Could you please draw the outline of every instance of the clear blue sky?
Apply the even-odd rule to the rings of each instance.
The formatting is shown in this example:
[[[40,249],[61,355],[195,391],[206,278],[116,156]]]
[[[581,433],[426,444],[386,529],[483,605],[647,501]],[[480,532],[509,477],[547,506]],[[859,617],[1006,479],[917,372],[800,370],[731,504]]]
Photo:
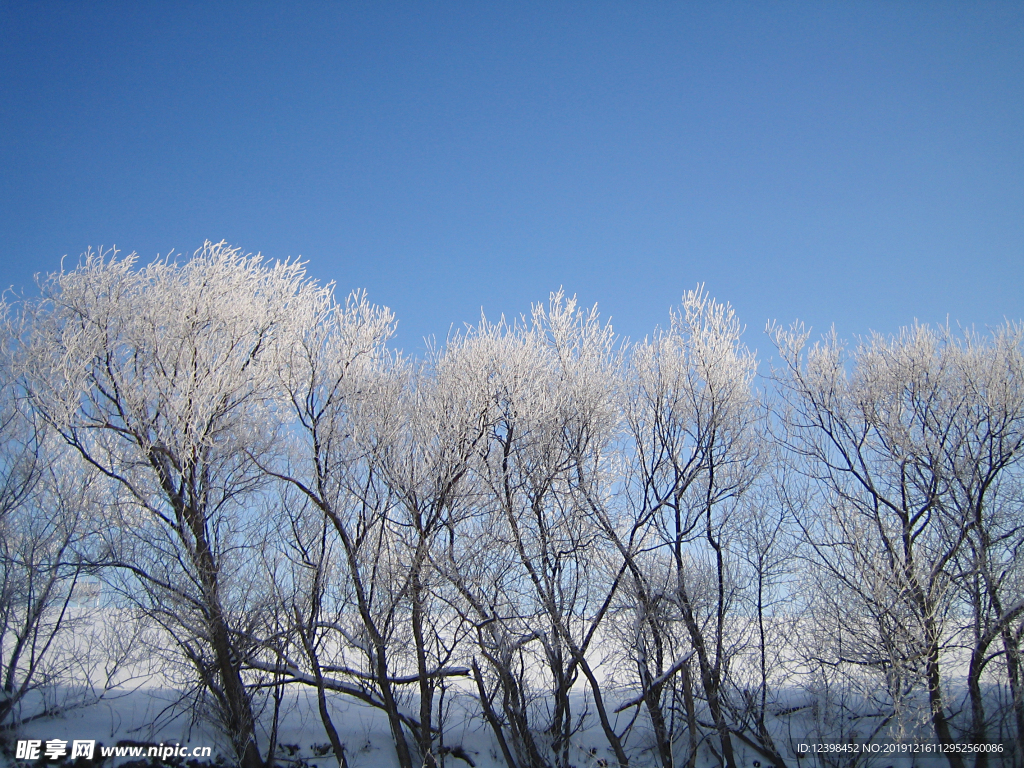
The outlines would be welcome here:
[[[636,339],[665,322],[668,307],[699,282],[738,309],[750,344],[767,353],[764,321],[803,319],[820,331],[834,323],[842,335],[892,330],[915,320],[986,325],[1024,317],[1024,3],[944,2],[229,3],[0,1],[0,286],[29,286],[35,273],[74,263],[87,246],[114,245],[148,259],[172,249],[189,254],[206,239],[224,240],[275,258],[303,256],[312,275],[392,307],[400,320],[398,345],[415,352],[425,336],[487,316],[519,314],[560,286],[612,317],[617,330]]]

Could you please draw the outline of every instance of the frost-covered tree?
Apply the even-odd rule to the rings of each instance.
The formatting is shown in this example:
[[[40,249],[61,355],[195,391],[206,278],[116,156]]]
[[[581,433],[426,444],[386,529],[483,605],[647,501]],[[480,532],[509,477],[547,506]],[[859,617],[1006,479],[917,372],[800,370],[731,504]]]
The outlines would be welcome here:
[[[408,363],[386,351],[383,345],[394,329],[390,311],[370,305],[363,295],[351,295],[343,306],[324,293],[315,304],[309,304],[278,370],[288,405],[279,415],[286,427],[289,449],[283,464],[265,469],[286,484],[295,500],[289,542],[304,575],[291,606],[302,658],[281,654],[279,661],[292,679],[317,687],[321,715],[340,763],[341,747],[327,711],[326,694],[331,691],[350,696],[386,712],[401,767],[413,766],[413,751],[407,734],[412,734],[419,751],[429,754],[431,724],[429,685],[435,670],[423,670],[428,639],[423,625],[423,554],[410,553],[407,545],[430,532],[401,529],[396,521],[407,520],[397,464],[408,434],[424,421],[424,416],[407,405],[412,373]],[[402,688],[416,683],[427,687],[425,723],[407,712]],[[410,647],[418,650],[411,670],[408,665]]]
[[[548,304],[535,306],[530,322],[490,324],[484,321],[460,342],[464,357],[471,358],[489,402],[485,435],[476,464],[476,512],[450,521],[447,548],[438,554],[437,566],[457,589],[463,612],[476,625],[473,669],[484,713],[510,765],[570,765],[583,712],[575,711],[570,693],[578,683],[585,683],[609,745],[622,765],[629,762],[605,699],[606,692],[593,667],[598,633],[618,584],[618,557],[588,505],[605,503],[612,481],[612,453],[618,418],[615,402],[616,337],[594,310],[584,311],[560,292],[552,295]]]
[[[416,736],[420,753],[430,765],[443,724],[438,700],[451,676],[468,671],[453,664],[459,643],[470,629],[450,607],[450,589],[434,567],[435,557],[447,534],[463,519],[471,515],[479,497],[471,483],[471,471],[485,449],[494,406],[490,394],[488,370],[465,337],[452,337],[443,349],[432,351],[424,365],[410,370],[403,384],[393,439],[379,444],[377,454],[382,481],[396,502],[392,514],[392,535],[400,548],[401,590],[409,618],[410,642],[418,691],[419,727]]]
[[[299,306],[321,292],[297,262],[270,264],[225,245],[208,243],[183,264],[167,258],[140,267],[135,256],[88,253],[75,270],[51,275],[40,284],[41,298],[25,304],[27,375],[24,381],[32,406],[86,462],[110,480],[119,500],[109,508],[107,561],[133,577],[138,586],[129,593],[149,617],[160,624],[192,671],[244,767],[262,766],[251,693],[242,672],[251,639],[248,630],[258,613],[259,590],[251,590],[250,553],[261,546],[259,517],[266,477],[252,459],[273,450],[275,435],[267,416],[276,402],[275,381],[283,339]]]
[[[22,373],[16,319],[5,315],[4,337],[0,342],[0,728],[16,726],[20,721],[88,701],[83,695],[89,663],[77,641],[90,617],[81,605],[81,586],[95,584],[90,547],[99,502],[92,473],[79,471],[48,426],[26,406],[19,380]]]
[[[1010,726],[1020,747],[1021,706],[1020,643],[1024,606],[1020,589],[1020,548],[1023,543],[1021,481],[1024,415],[1021,328],[1004,325],[987,338],[916,326],[891,339],[874,334],[850,350],[832,334],[808,349],[803,328],[773,330],[785,368],[776,375],[782,399],[780,436],[795,464],[811,482],[813,501],[801,511],[801,523],[822,583],[831,585],[835,598],[820,597],[833,607],[833,665],[875,670],[897,714],[923,692],[927,719],[939,743],[984,742],[991,737],[982,683],[988,666],[1003,668],[1014,720]],[[949,689],[962,649],[967,649],[968,720],[958,719],[957,691]],[[959,753],[949,752],[949,765],[958,768],[965,762]]]
[[[698,289],[684,295],[681,310],[672,312],[670,327],[633,347],[625,377],[625,418],[630,438],[628,476],[629,510],[617,527],[619,543],[628,563],[628,602],[619,609],[633,631],[626,641],[640,693],[634,702],[647,708],[663,765],[674,765],[673,742],[687,731],[691,765],[703,730],[696,699],[703,699],[715,737],[715,748],[728,768],[736,767],[732,737],[736,726],[730,715],[728,671],[738,643],[736,615],[741,596],[738,570],[742,550],[739,534],[747,513],[740,502],[762,468],[758,401],[753,389],[756,360],[739,339],[743,329],[732,310]],[[775,752],[770,740],[760,748]]]

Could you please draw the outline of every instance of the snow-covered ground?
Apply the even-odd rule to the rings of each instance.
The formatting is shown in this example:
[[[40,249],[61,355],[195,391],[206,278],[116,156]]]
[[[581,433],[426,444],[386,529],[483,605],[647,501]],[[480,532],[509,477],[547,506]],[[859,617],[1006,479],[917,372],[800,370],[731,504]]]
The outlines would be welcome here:
[[[230,747],[215,725],[188,704],[167,672],[155,665],[151,656],[135,653],[118,642],[120,621],[107,610],[82,617],[75,645],[91,687],[47,687],[22,702],[18,717],[31,718],[7,737],[12,747],[17,740],[64,741],[70,747],[75,740],[95,741],[97,758],[101,747],[157,745],[177,750],[209,747],[210,759],[232,762]],[[847,720],[835,721],[836,708],[796,683],[777,691],[769,727],[790,768],[833,768],[854,764],[849,755],[829,755],[829,761],[799,751],[799,743],[874,742],[882,751],[857,763],[865,768],[945,767],[947,761],[936,755],[891,754],[886,745],[926,735],[928,730],[919,716],[918,728],[898,735],[879,727],[878,708],[860,692],[844,691]],[[283,765],[335,766],[336,762],[318,712],[315,694],[309,687],[289,687],[278,710],[276,759]],[[351,768],[390,768],[398,765],[386,717],[382,712],[338,693],[328,697],[330,711]],[[472,687],[462,682],[446,694],[443,745],[454,750],[437,760],[444,766],[467,766],[469,762],[455,755],[463,754],[478,768],[504,768],[505,762],[490,730],[481,717]],[[572,742],[571,759],[576,768],[616,765],[587,690],[582,684],[573,692],[572,707],[582,724]],[[643,768],[660,764],[643,712],[635,720],[626,745],[632,764]],[[765,756],[739,737],[733,739],[737,761],[742,768],[772,768]],[[264,701],[260,717],[260,749],[266,753],[274,718],[272,702]],[[596,652],[593,660],[604,682],[617,678],[611,657],[600,661]],[[719,762],[707,744],[699,750],[698,768],[714,768]],[[610,687],[609,711],[636,694]],[[634,716],[634,708],[616,715],[616,730],[621,732]],[[13,755],[0,754],[0,765],[15,762]],[[926,710],[925,702],[909,702],[919,713]],[[54,714],[32,717],[46,710],[59,710]],[[416,711],[415,701],[408,701],[408,712]],[[112,762],[123,763],[130,759],[126,754]],[[42,762],[57,764],[61,758]]]
[[[176,704],[180,696],[171,689],[145,686],[56,715],[35,719],[20,728],[17,739],[54,740],[93,740],[104,747],[152,744],[190,749],[208,747],[212,758],[222,757],[231,763],[231,749],[213,725]],[[332,716],[351,768],[390,768],[398,763],[384,713],[347,698],[333,695],[330,700]],[[279,719],[277,759],[282,765],[295,764],[299,761],[324,768],[336,765],[317,711],[315,694],[307,689],[292,689],[282,704]],[[504,768],[505,763],[488,727],[474,714],[473,700],[467,693],[454,695],[444,735],[444,745],[461,748],[478,768]],[[573,744],[573,762],[579,768],[616,764],[604,739],[592,708]],[[791,758],[790,766],[821,766],[811,755],[798,756],[795,747],[813,727],[813,712],[791,714],[773,724]],[[946,761],[935,757],[880,754],[860,763],[865,766],[908,768],[915,766],[944,766]],[[653,749],[645,749],[642,722],[630,740],[633,765],[648,766],[659,764]],[[770,768],[763,754],[734,738],[737,762],[744,768]],[[699,768],[711,768],[718,764],[709,748],[700,750]],[[262,715],[261,747],[266,750],[271,713],[268,708]],[[442,758],[444,766],[465,766],[469,763],[450,754]],[[583,693],[577,694],[573,704],[581,711],[588,704]],[[872,725],[863,722],[862,737]],[[14,761],[8,756],[1,758],[7,765]],[[113,761],[122,764],[128,756]],[[885,738],[875,740],[885,745]]]

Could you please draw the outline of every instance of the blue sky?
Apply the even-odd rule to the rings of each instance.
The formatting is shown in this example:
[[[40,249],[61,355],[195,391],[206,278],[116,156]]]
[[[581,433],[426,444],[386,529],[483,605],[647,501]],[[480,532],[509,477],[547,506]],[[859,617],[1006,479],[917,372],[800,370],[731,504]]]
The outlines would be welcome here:
[[[397,345],[416,352],[424,337],[488,316],[521,314],[560,286],[612,317],[616,330],[637,339],[666,321],[668,307],[698,283],[737,308],[751,345],[767,352],[765,321],[802,319],[821,331],[833,324],[847,337],[874,329],[887,333],[916,320],[982,326],[1024,317],[1024,4],[920,2],[314,3],[0,2],[0,286],[30,286],[33,274],[75,263],[87,246],[113,245],[148,259],[173,249],[188,255],[206,239],[227,241],[273,258],[303,256],[312,275],[394,308],[400,322]]]

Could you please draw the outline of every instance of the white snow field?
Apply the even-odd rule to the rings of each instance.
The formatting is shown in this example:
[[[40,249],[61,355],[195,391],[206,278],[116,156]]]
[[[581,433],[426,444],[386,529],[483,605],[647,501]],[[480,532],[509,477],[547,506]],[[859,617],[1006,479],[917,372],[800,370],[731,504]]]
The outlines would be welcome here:
[[[17,742],[38,741],[41,754],[50,740],[66,741],[69,755],[75,740],[94,741],[97,764],[103,748],[120,750],[104,764],[117,765],[148,756],[151,745],[173,757],[190,758],[193,749],[209,749],[203,761],[234,763],[229,742],[211,722],[189,704],[186,692],[175,686],[171,676],[142,654],[114,657],[120,616],[108,610],[83,611],[75,640],[82,671],[82,686],[44,686],[21,703],[19,716],[27,721],[8,736],[12,750]],[[914,742],[929,743],[925,701],[903,701],[904,715],[899,724],[877,716],[878,708],[871,691],[851,685],[843,690],[815,691],[800,682],[814,677],[801,665],[790,663],[791,682],[775,694],[768,726],[789,767],[809,768],[947,766],[947,759],[937,754],[900,752]],[[506,768],[506,763],[489,727],[481,716],[473,688],[466,682],[456,682],[444,697],[444,733],[436,764],[449,767]],[[278,705],[275,762],[281,766],[337,766],[317,710],[315,689],[292,684]],[[339,693],[328,693],[328,705],[350,768],[393,768],[399,765],[384,712]],[[572,707],[580,725],[570,748],[571,765],[577,768],[617,765],[604,737],[588,691],[582,683],[573,690]],[[632,723],[626,742],[630,764],[644,768],[660,765],[644,710],[629,708],[614,716],[618,733]],[[776,768],[748,737],[737,733],[733,738],[736,762],[743,768]],[[260,713],[259,748],[266,755],[275,716],[272,698],[264,697]],[[714,768],[721,765],[713,739],[707,735],[699,750],[695,768]],[[629,690],[612,688],[611,710],[635,697]],[[612,662],[596,660],[605,685],[617,676]],[[799,745],[827,745],[817,749],[859,749],[858,753],[835,751],[817,755]],[[993,754],[991,765],[1012,765],[1010,752]],[[0,754],[0,765],[27,764],[12,754]],[[47,764],[72,763],[67,756],[40,760]],[[686,744],[679,744],[680,765],[685,764]],[[414,714],[417,702],[411,697],[405,710]],[[1001,694],[993,687],[993,699]]]

